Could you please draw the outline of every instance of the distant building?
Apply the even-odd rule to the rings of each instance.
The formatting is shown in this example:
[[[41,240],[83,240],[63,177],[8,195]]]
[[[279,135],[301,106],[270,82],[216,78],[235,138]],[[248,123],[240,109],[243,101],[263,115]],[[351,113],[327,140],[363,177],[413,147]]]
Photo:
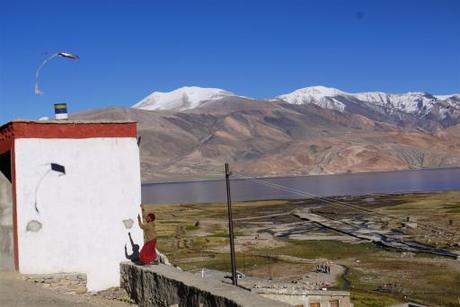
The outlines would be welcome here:
[[[44,274],[66,272],[76,272],[87,273],[88,290],[99,290],[119,285],[119,264],[124,258],[124,245],[128,242],[128,231],[137,243],[142,244],[142,233],[136,222],[141,196],[140,165],[136,123],[130,122],[30,121],[19,120],[0,126],[0,268],[4,270],[14,270],[27,274]]]

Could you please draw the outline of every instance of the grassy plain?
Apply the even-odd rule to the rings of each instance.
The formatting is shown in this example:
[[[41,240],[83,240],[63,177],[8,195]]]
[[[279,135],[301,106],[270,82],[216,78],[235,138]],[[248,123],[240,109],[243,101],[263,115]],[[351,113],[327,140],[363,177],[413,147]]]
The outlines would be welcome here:
[[[289,214],[296,209],[310,207],[323,212],[327,217],[354,219],[373,219],[405,233],[407,237],[460,252],[460,192],[446,192],[396,195],[381,195],[335,198],[340,201],[353,206],[367,208],[371,213],[334,205],[315,199],[288,201],[284,200],[249,202],[234,204],[235,232],[238,270],[252,276],[277,279],[288,282],[296,280],[312,270],[315,264],[327,261],[346,267],[345,273],[339,277],[334,288],[350,290],[354,306],[386,306],[407,300],[438,306],[460,306],[460,261],[428,255],[407,253],[391,249],[383,249],[371,243],[344,242],[329,240],[327,236],[339,235],[333,231],[319,228],[298,228],[298,225],[309,224]],[[200,204],[196,205],[152,205],[146,207],[157,214],[157,228],[159,235],[159,249],[168,255],[171,261],[186,270],[196,271],[204,267],[209,269],[230,270],[227,224],[227,209],[225,204]],[[322,234],[321,240],[294,240],[289,236],[290,232],[278,231],[287,225],[291,225],[288,231],[301,232],[305,236]],[[415,228],[403,227],[407,217],[419,225]]]

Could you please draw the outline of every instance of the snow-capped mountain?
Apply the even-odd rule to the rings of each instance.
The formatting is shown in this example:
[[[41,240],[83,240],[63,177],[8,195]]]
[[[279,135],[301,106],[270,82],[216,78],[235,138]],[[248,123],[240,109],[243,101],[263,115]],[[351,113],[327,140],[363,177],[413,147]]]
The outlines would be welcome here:
[[[133,108],[147,110],[160,110],[183,111],[200,107],[202,104],[211,100],[217,100],[222,98],[236,95],[228,91],[216,88],[206,88],[191,86],[185,86],[169,92],[154,92],[133,106]]]
[[[446,127],[460,122],[460,94],[444,95],[433,95],[421,92],[411,92],[399,94],[392,94],[381,92],[371,92],[351,93],[332,88],[321,86],[313,86],[296,90],[290,93],[266,100],[272,103],[286,103],[300,105],[313,104],[325,109],[335,110],[341,112],[356,113],[370,118],[374,120],[406,123],[411,122],[424,127],[432,128],[438,124]],[[226,90],[215,88],[182,87],[170,92],[154,92],[132,107],[136,109],[149,110],[167,110],[179,112],[195,109],[206,111],[211,109],[202,107],[211,105],[210,103],[225,101],[235,103],[239,101],[244,104],[256,99],[240,96]],[[232,97],[232,100],[222,99]],[[213,104],[214,111],[217,105]]]
[[[333,88],[329,88],[322,86],[315,86],[299,89],[287,94],[281,95],[276,98],[285,102],[293,104],[314,104],[323,108],[341,111],[341,112],[360,109],[360,111],[367,110],[385,115],[393,116],[402,120],[406,116],[413,116],[419,119],[427,117],[434,120],[451,123],[453,118],[455,122],[459,119],[460,109],[460,94],[435,96],[428,93],[418,92],[411,92],[400,94],[390,94],[382,92],[373,92],[349,93]]]
[[[363,93],[350,94],[351,96],[365,103],[370,103],[387,109],[390,113],[394,110],[396,110],[407,113],[419,115],[424,115],[430,112],[433,106],[437,102],[437,98],[427,93],[413,92],[402,94],[390,94],[379,92],[367,92]]]
[[[460,101],[460,94],[454,94],[452,95],[435,95],[436,98],[440,100],[452,99],[456,99],[456,100]]]
[[[304,104],[311,103],[327,109],[332,109],[342,111],[345,109],[345,104],[338,100],[333,97],[341,95],[348,95],[348,93],[339,90],[334,88],[330,88],[322,86],[313,86],[296,90],[288,94],[278,96],[274,99],[279,99],[292,104]]]
[[[344,111],[348,102],[380,107],[390,113],[397,111],[413,114],[422,115],[428,113],[436,102],[441,99],[427,93],[416,92],[412,92],[401,94],[389,94],[382,92],[373,92],[351,93],[344,92],[334,88],[329,88],[321,86],[316,86],[312,87],[308,87],[296,90],[288,94],[280,95],[277,98],[289,103],[300,104],[311,103],[324,108]],[[440,96],[447,98],[451,96]]]

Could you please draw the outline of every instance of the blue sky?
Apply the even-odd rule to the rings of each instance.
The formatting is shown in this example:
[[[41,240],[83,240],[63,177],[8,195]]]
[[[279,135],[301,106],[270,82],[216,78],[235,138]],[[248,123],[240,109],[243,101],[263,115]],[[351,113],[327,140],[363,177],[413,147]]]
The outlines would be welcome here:
[[[425,91],[435,94],[460,93],[460,0],[412,1],[406,0],[366,1],[234,0],[142,1],[138,0],[56,1],[12,1],[2,0],[0,4],[0,124],[15,118],[35,118],[52,114],[52,104],[58,102],[68,102],[70,111],[111,106],[130,106],[155,90],[167,91],[186,85],[223,88],[245,96],[264,98],[286,93],[298,88],[315,85],[329,86],[352,92],[378,90],[390,92]],[[33,91],[35,70],[47,53],[61,50],[70,51],[80,55],[81,60],[74,61],[58,58],[49,63],[41,72],[41,87],[46,95],[36,96]]]

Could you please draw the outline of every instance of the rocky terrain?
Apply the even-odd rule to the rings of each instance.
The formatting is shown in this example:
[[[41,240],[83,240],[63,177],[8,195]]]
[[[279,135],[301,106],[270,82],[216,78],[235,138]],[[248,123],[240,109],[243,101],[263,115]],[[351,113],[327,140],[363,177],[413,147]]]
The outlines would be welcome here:
[[[138,121],[141,140],[142,177],[144,182],[184,179],[201,179],[222,176],[223,162],[229,162],[234,171],[249,176],[279,176],[321,174],[460,166],[460,95],[435,96],[425,93],[387,94],[378,92],[350,94],[338,90],[321,87],[306,88],[267,100],[260,100],[239,96],[225,90],[184,87],[169,93],[155,92],[131,108],[113,108],[88,111],[71,115],[75,119],[117,119]]]

